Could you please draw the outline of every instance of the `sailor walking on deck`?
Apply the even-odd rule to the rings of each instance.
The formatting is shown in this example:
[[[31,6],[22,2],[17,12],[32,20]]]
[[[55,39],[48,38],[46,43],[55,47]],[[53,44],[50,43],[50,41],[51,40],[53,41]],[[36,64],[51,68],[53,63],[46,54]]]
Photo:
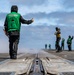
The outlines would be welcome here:
[[[28,25],[32,23],[34,20],[33,19],[29,20],[22,19],[24,18],[21,16],[22,15],[18,13],[18,7],[15,5],[14,4],[11,8],[11,13],[7,14],[4,25],[4,30],[5,34],[9,37],[9,50],[10,58],[12,59],[16,59],[17,57],[18,43],[19,43],[20,33],[21,23],[25,24],[29,24]]]

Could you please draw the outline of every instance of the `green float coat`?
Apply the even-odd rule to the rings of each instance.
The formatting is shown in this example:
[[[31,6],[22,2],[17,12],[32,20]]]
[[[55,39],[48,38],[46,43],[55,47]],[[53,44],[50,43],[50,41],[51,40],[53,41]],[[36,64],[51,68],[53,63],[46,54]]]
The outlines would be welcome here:
[[[20,14],[19,14],[15,12],[12,12],[8,14],[7,17],[8,27],[8,31],[16,31],[14,30],[20,31],[20,20],[19,22],[20,18]]]

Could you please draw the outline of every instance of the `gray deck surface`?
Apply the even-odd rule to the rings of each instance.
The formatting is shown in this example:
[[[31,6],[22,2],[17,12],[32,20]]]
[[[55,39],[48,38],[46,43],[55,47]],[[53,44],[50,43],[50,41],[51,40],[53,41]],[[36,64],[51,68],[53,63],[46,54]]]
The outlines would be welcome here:
[[[58,53],[56,53],[56,50],[45,50],[45,52],[43,52],[43,55],[42,52],[41,53],[40,52],[38,53],[38,57],[40,57],[45,63],[47,61],[48,63],[50,63],[51,66],[50,66],[46,63],[46,64],[44,63],[45,65],[47,64],[50,67],[52,66],[52,67],[57,66],[57,64],[55,62],[56,62],[57,59],[57,57],[55,57],[55,55],[64,58],[65,59],[73,61],[73,64],[71,64],[71,62],[70,63],[68,63],[69,61],[63,61],[58,58],[58,62],[57,63],[58,63],[58,65],[60,66],[59,68],[61,68],[61,65],[63,65],[63,62],[66,62],[67,63],[67,65],[71,66],[71,68],[74,68],[73,66],[74,66],[74,51],[62,51],[62,52],[58,52]],[[14,71],[14,69],[13,68],[16,67],[15,65],[16,65],[16,63],[18,63],[18,65],[20,64],[20,65],[22,65],[22,66],[19,66],[19,67],[24,67],[26,69],[25,67],[26,67],[27,61],[30,61],[31,58],[35,58],[36,57],[36,54],[30,54],[30,53],[26,53],[26,54],[24,54],[24,56],[22,56],[17,59],[17,61],[16,60],[13,60],[8,62],[9,63],[9,66],[7,66],[7,62],[6,65],[5,64],[0,67],[3,67],[1,68],[2,71],[0,72],[0,75],[13,75],[11,74],[12,72],[11,71]],[[8,53],[0,53],[0,63],[1,61],[8,59],[7,61],[9,60],[9,54]],[[74,75],[74,71],[73,71],[74,69],[72,69],[72,71],[71,72],[64,72],[63,70],[61,74],[61,70],[60,70],[57,68],[59,71],[60,72],[60,75]],[[7,67],[8,67],[10,72],[3,72],[3,70],[8,70]],[[10,70],[10,64],[14,65],[14,67],[12,66],[12,69]],[[55,63],[56,65],[53,66],[52,64]],[[55,60],[53,61],[53,58],[55,58]],[[38,75],[38,73],[34,74],[35,75],[37,74]],[[62,63],[59,63],[59,62],[62,62]],[[47,59],[49,59],[48,61]],[[52,61],[50,61],[51,59]],[[24,64],[23,62],[25,62]],[[6,66],[4,67],[4,65]],[[46,59],[43,59],[46,58]],[[53,62],[53,63],[50,62]],[[71,69],[68,69],[71,70]],[[24,60],[26,60],[24,61]],[[20,62],[20,61],[22,61]],[[60,65],[60,64],[62,64]],[[23,65],[25,65],[23,66]],[[18,66],[17,67],[18,68]],[[2,68],[4,68],[2,69]],[[25,59],[24,59],[25,58]],[[64,64],[65,65],[65,64]],[[73,65],[73,66],[72,65]],[[3,73],[2,72],[3,72]],[[13,74],[14,75],[14,74]]]
[[[61,52],[56,53],[56,50],[44,50],[48,52],[48,53],[52,53],[53,54],[61,57],[69,60],[74,62],[74,49],[73,51],[69,51],[65,50]]]

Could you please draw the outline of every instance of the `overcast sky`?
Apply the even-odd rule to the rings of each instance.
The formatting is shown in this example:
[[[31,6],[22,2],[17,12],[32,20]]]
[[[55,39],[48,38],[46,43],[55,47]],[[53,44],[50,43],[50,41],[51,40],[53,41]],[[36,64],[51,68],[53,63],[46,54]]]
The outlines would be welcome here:
[[[18,11],[25,19],[29,19],[34,18],[34,22],[29,26],[25,28],[24,29],[25,29],[23,32],[21,31],[20,45],[18,46],[23,49],[23,47],[26,48],[44,48],[45,43],[49,44],[50,43],[51,43],[53,48],[54,48],[55,38],[54,34],[55,30],[56,25],[57,26],[61,28],[62,37],[64,37],[67,41],[68,35],[73,35],[74,37],[73,33],[74,31],[73,26],[74,28],[74,0],[0,0],[0,26],[2,26],[3,27],[6,15],[9,13],[10,13],[11,6],[13,5],[17,5],[19,10]],[[8,45],[5,43],[8,43],[8,41],[5,36],[0,34],[1,37],[2,35],[2,38],[0,38],[0,44],[1,46],[3,42],[4,47],[0,47],[1,50],[7,50],[8,52]],[[21,30],[24,30],[22,28]],[[74,41],[73,44],[74,46]],[[67,44],[66,47],[67,49]],[[35,29],[34,27],[35,25]],[[74,47],[73,48],[74,50]]]
[[[17,5],[19,9],[19,11],[18,11],[25,19],[29,19],[34,18],[35,21],[34,22],[32,25],[34,26],[37,25],[65,25],[70,26],[74,25],[74,20],[73,22],[74,18],[74,0],[0,0],[0,25],[3,26],[3,24],[6,14],[10,12],[10,9],[12,5]]]

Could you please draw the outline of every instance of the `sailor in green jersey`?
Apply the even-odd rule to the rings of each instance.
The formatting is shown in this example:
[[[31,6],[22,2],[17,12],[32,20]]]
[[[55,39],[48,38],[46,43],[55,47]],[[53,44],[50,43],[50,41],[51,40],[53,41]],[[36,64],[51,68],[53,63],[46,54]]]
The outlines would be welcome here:
[[[65,40],[66,39],[62,38],[61,45],[61,50],[64,50],[64,44]]]
[[[20,34],[21,23],[25,24],[29,24],[28,25],[32,23],[34,20],[33,19],[29,20],[22,19],[24,18],[21,16],[22,15],[18,13],[18,7],[15,5],[14,4],[11,8],[11,13],[7,14],[4,25],[4,30],[5,34],[9,37],[9,50],[10,58],[12,59],[16,59],[17,57],[17,53],[19,40]]]
[[[67,40],[68,50],[71,51],[72,51],[72,45],[73,35],[71,38],[70,34]]]
[[[51,44],[49,44],[49,49],[51,49]]]
[[[45,49],[47,49],[47,44],[45,44]]]

